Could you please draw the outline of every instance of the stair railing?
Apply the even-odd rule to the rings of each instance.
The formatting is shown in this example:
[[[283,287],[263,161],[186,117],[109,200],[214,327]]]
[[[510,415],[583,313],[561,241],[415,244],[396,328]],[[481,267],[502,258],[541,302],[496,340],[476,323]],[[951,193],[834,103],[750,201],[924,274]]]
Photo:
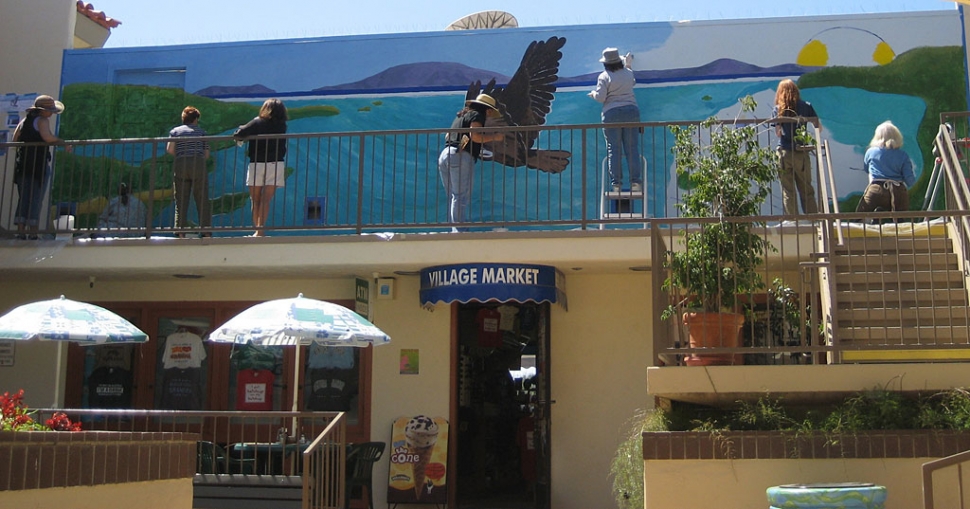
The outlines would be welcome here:
[[[923,509],[935,509],[933,474],[942,469],[956,466],[956,475],[951,480],[955,478],[956,490],[949,489],[944,492],[952,494],[956,500],[951,500],[943,507],[957,507],[961,509],[965,508],[964,499],[965,501],[964,490],[965,479],[963,473],[963,464],[970,462],[970,451],[965,451],[954,455],[924,463],[922,465],[922,475]],[[950,505],[954,502],[958,502],[958,506]]]
[[[303,468],[302,509],[338,509],[345,508],[346,494],[346,416],[342,411],[312,442],[303,453]]]
[[[942,177],[937,177],[944,180],[945,197],[947,210],[970,211],[970,192],[951,131],[944,123],[940,127],[934,142],[936,151],[940,160],[939,169],[942,173]],[[970,217],[962,214],[947,222],[948,233],[954,241],[953,247],[965,279],[965,286],[970,293],[970,265],[967,260],[970,255]]]

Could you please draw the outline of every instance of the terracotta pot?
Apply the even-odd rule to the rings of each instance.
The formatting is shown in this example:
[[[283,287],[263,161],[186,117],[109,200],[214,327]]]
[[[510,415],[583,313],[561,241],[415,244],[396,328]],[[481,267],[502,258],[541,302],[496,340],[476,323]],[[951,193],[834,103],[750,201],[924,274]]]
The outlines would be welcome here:
[[[735,348],[740,346],[739,335],[744,322],[744,316],[736,313],[700,313],[691,312],[683,314],[683,323],[687,326],[690,348]],[[695,354],[685,357],[685,363],[689,366],[724,365],[743,364],[743,356],[738,354]]]

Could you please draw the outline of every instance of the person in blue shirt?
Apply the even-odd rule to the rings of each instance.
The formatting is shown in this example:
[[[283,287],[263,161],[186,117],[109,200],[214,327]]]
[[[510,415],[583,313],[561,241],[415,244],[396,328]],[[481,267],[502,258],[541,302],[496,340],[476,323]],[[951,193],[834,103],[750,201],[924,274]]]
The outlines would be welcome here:
[[[901,132],[891,121],[885,121],[877,127],[864,157],[864,164],[870,178],[870,182],[856,209],[857,212],[868,212],[880,209],[888,211],[909,211],[908,187],[914,186],[916,180],[912,161],[902,149],[903,139]]]
[[[791,79],[784,79],[779,84],[776,92],[773,117],[793,117],[798,119],[794,122],[780,122],[775,125],[776,136],[778,137],[777,152],[780,164],[779,173],[785,215],[798,215],[798,201],[804,213],[810,214],[818,211],[817,199],[812,184],[812,165],[809,150],[804,150],[796,144],[795,135],[796,131],[806,127],[806,121],[811,122],[817,128],[821,128],[818,116],[811,104],[801,99],[799,88]]]

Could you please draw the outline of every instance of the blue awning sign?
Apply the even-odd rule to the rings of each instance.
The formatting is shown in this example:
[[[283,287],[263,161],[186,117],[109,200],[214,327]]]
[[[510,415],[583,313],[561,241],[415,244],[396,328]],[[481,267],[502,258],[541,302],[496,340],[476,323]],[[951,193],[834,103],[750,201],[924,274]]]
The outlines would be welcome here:
[[[432,306],[437,303],[466,302],[474,301],[481,302],[491,301],[524,303],[531,302],[540,303],[545,302],[558,303],[566,310],[565,278],[562,272],[552,266],[523,264],[482,263],[433,266],[421,270],[420,298],[422,306]]]

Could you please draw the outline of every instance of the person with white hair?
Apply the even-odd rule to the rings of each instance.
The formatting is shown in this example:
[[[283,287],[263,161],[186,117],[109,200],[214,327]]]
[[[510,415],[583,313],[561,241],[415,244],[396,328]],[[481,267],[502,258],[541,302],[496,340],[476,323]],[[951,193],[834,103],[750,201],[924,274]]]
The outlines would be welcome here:
[[[903,139],[901,132],[891,121],[885,121],[877,127],[864,157],[864,164],[870,178],[869,184],[857,207],[856,212],[870,212],[879,209],[889,211],[909,211],[908,187],[912,187],[916,181],[912,161],[902,149]]]

